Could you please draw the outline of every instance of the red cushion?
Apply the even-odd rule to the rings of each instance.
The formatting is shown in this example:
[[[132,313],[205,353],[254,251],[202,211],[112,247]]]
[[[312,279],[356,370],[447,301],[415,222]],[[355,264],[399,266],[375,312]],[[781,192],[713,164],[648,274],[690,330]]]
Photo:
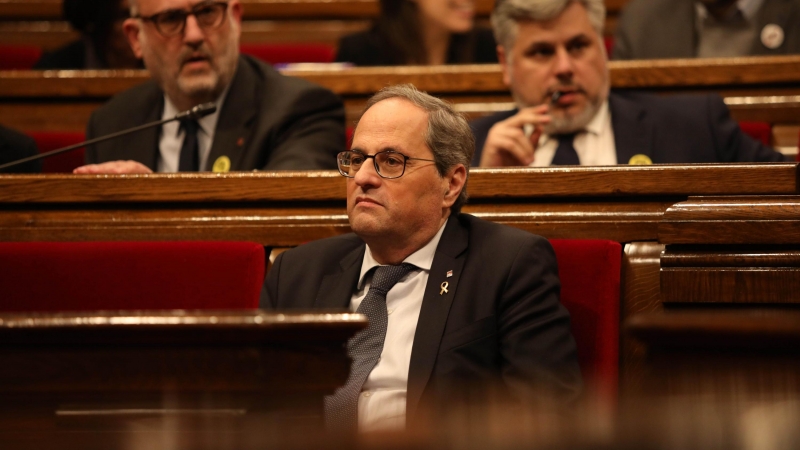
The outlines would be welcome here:
[[[290,63],[329,63],[334,61],[335,53],[333,46],[328,44],[314,43],[287,43],[285,44],[241,44],[240,48],[241,52],[253,56],[271,64]]]
[[[257,307],[265,272],[264,247],[258,244],[246,242],[82,242],[70,243],[48,242],[7,242],[0,245],[0,311],[46,311],[172,309],[253,309]]]
[[[0,45],[0,70],[30,70],[39,59],[43,51],[38,47],[29,45]]]
[[[81,142],[85,140],[85,133],[81,132],[62,132],[40,131],[30,131],[26,133],[35,140],[41,154]],[[43,159],[42,161],[44,173],[71,173],[73,169],[84,164],[84,149],[80,148],[75,150]]]
[[[743,121],[738,123],[743,132],[766,145],[771,145],[771,137],[772,131],[770,123],[760,122],[751,122]]]
[[[619,380],[620,290],[621,260],[622,253],[620,244],[612,241],[594,240],[551,240],[558,262],[561,285],[561,301],[570,313],[573,333],[576,341],[579,361],[588,391],[597,395],[600,400],[613,403],[617,397]]]

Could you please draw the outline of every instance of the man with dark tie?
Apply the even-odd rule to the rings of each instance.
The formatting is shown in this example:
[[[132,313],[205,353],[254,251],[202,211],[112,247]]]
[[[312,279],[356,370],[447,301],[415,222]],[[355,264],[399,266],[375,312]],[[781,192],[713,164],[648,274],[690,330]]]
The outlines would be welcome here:
[[[613,165],[619,164],[784,161],[785,156],[745,135],[731,118],[728,109],[717,95],[658,97],[640,93],[610,93],[609,74],[602,30],[605,19],[604,0],[498,0],[492,15],[492,23],[498,45],[497,49],[505,84],[509,86],[517,109],[478,119],[471,124],[476,140],[476,154],[472,164],[483,166]]]
[[[87,127],[87,138],[94,138],[150,122],[173,117],[178,113],[210,101],[217,105],[217,111],[198,120],[173,122],[125,137],[86,147],[86,162],[92,164],[75,169],[75,173],[134,173],[194,171],[334,169],[335,155],[345,147],[343,106],[340,99],[328,90],[303,80],[282,76],[265,63],[239,53],[242,7],[239,0],[222,1],[204,0],[130,0],[131,17],[122,25],[136,56],[142,58],[152,77],[151,81],[119,94],[93,114]]]
[[[526,405],[562,404],[573,400],[582,385],[567,311],[559,302],[560,289],[554,252],[546,239],[459,212],[467,197],[466,186],[474,142],[467,123],[450,105],[404,84],[384,89],[371,98],[355,130],[351,149],[338,154],[338,167],[347,184],[347,208],[352,234],[316,241],[280,254],[266,280],[260,306],[270,309],[319,309],[346,308],[366,315],[371,325],[348,342],[348,351],[354,361],[346,384],[325,400],[327,427],[338,430],[385,430],[430,423],[451,406],[495,392]]]

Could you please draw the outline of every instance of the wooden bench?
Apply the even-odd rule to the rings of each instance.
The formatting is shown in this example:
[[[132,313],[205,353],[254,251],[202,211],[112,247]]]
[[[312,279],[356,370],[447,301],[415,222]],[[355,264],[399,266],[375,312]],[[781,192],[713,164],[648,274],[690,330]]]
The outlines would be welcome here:
[[[242,42],[322,42],[335,46],[341,36],[366,29],[371,19],[377,16],[379,9],[377,0],[243,0],[244,12],[243,35]],[[5,0],[0,3],[0,44],[35,44],[47,49],[56,48],[76,38],[76,33],[61,18],[61,0]],[[608,15],[606,23],[606,36],[613,36],[619,12],[628,0],[606,0]],[[477,21],[484,26],[488,26],[488,18],[494,4],[494,0],[476,0]]]
[[[798,193],[798,164],[783,163],[754,165],[629,166],[562,168],[478,169],[471,171],[469,182],[470,201],[464,212],[555,239],[608,239],[623,243],[622,286],[622,320],[647,312],[660,311],[678,299],[715,298],[720,308],[732,305],[728,292],[740,292],[738,304],[795,303],[800,258],[793,252],[780,251],[800,246],[800,197]],[[297,172],[209,174],[161,174],[138,176],[0,175],[0,239],[8,241],[157,240],[222,240],[255,241],[272,248],[283,248],[348,232],[344,180],[337,172]],[[642,347],[623,339],[622,366],[623,389],[641,376],[644,353]]]
[[[796,149],[800,122],[800,56],[781,56],[699,60],[622,61],[609,63],[613,88],[647,90],[665,94],[684,92],[717,92],[722,95],[737,120],[766,122],[773,125],[773,143],[778,146]],[[0,123],[22,130],[53,130],[68,131],[83,130],[91,112],[115,94],[145,81],[149,77],[146,71],[60,71],[0,72]],[[329,88],[344,98],[349,126],[359,117],[366,99],[384,86],[401,83],[414,83],[418,88],[455,103],[459,110],[473,117],[513,108],[498,65],[424,66],[305,70],[283,70],[285,74],[304,78]]]

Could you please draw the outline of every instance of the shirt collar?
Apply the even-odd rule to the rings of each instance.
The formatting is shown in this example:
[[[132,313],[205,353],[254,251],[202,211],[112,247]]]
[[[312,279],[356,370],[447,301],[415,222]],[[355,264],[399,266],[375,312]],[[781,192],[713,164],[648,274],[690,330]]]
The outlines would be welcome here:
[[[592,119],[581,132],[585,132],[599,137],[611,123],[607,120],[609,115],[609,109],[608,100],[606,99]],[[540,138],[539,145],[543,145],[548,141],[553,138],[552,136],[543,134]]]
[[[403,262],[412,264],[420,269],[430,271],[435,254],[435,252],[447,223],[446,220],[436,234],[427,244],[407,257]],[[381,265],[372,257],[370,247],[367,245],[362,263],[358,286],[359,290],[363,288],[366,274],[373,268]]]
[[[228,85],[215,102],[217,108],[215,112],[201,118],[197,121],[200,129],[205,135],[213,136],[219,117],[222,106],[230,88],[230,83]],[[174,116],[180,112],[168,96],[164,93],[164,110],[162,114],[162,120],[174,117]],[[177,127],[176,137],[179,135],[181,128]]]
[[[753,20],[758,12],[763,3],[764,0],[737,0],[737,8],[732,10],[730,16],[725,19],[730,19],[735,14],[737,9],[740,10],[744,18],[749,21]],[[696,2],[696,11],[699,19],[704,20],[708,18],[708,12],[705,6],[700,2]]]

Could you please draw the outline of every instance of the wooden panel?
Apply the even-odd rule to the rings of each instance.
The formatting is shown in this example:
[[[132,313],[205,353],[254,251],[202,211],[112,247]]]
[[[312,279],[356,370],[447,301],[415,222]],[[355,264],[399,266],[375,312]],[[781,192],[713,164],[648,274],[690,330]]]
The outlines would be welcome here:
[[[622,263],[622,277],[621,322],[625,323],[627,319],[641,313],[648,313],[662,310],[659,270],[659,256],[664,246],[655,242],[633,242],[625,245]],[[645,347],[623,334],[621,338],[621,379],[620,386],[623,397],[626,393],[638,391],[643,379],[643,365],[645,354]]]
[[[378,11],[378,2],[373,0],[242,0],[245,20],[257,18],[284,18],[301,17],[308,18],[349,17],[374,17]],[[0,5],[0,18],[5,20],[47,18],[56,19],[61,17],[61,0],[1,0]],[[494,5],[494,0],[477,0],[475,4],[477,16],[488,16]],[[610,16],[616,16],[628,0],[605,0],[606,6]]]
[[[796,351],[800,348],[800,311],[792,310],[776,310],[772,311],[675,311],[637,315],[626,322],[626,332],[635,338],[661,348],[696,347],[722,349],[788,349]]]
[[[661,272],[661,284],[664,303],[706,303],[729,304],[800,304],[800,268],[760,268],[719,268],[715,269],[699,268],[663,268]]]
[[[800,244],[800,196],[764,197],[760,198],[738,197],[690,197],[688,201],[679,203],[668,209],[659,228],[659,240],[666,244],[691,244],[695,243],[714,244]]]
[[[592,167],[568,167],[489,169],[471,169],[468,187],[474,204],[501,199],[543,199],[557,197],[588,197],[592,198],[636,196],[667,196],[673,199],[689,193],[710,194],[795,194],[797,163],[776,163],[772,164],[714,164]],[[33,202],[218,202],[261,202],[313,200],[318,201],[345,200],[345,179],[335,171],[284,171],[280,172],[246,172],[225,174],[195,173],[132,175],[12,175],[0,176],[0,203],[23,204]],[[753,200],[761,204],[791,204],[800,209],[800,198],[793,200]],[[773,208],[777,218],[793,219],[796,212]],[[744,198],[744,208],[730,207],[735,211],[750,207]],[[676,207],[667,211],[677,218]],[[716,200],[724,209],[724,199]],[[683,209],[694,203],[683,202]]]
[[[40,314],[0,314],[0,399],[0,433],[26,428],[41,431],[55,429],[70,430],[70,417],[98,417],[123,429],[138,418],[130,410],[144,409],[159,417],[154,426],[177,425],[178,416],[214,416],[226,411],[236,419],[260,412],[280,412],[312,425],[321,423],[322,397],[346,381],[350,362],[343,344],[356,332],[366,326],[366,319],[360,314],[272,313],[245,311],[188,312],[184,311],[95,312]]]

